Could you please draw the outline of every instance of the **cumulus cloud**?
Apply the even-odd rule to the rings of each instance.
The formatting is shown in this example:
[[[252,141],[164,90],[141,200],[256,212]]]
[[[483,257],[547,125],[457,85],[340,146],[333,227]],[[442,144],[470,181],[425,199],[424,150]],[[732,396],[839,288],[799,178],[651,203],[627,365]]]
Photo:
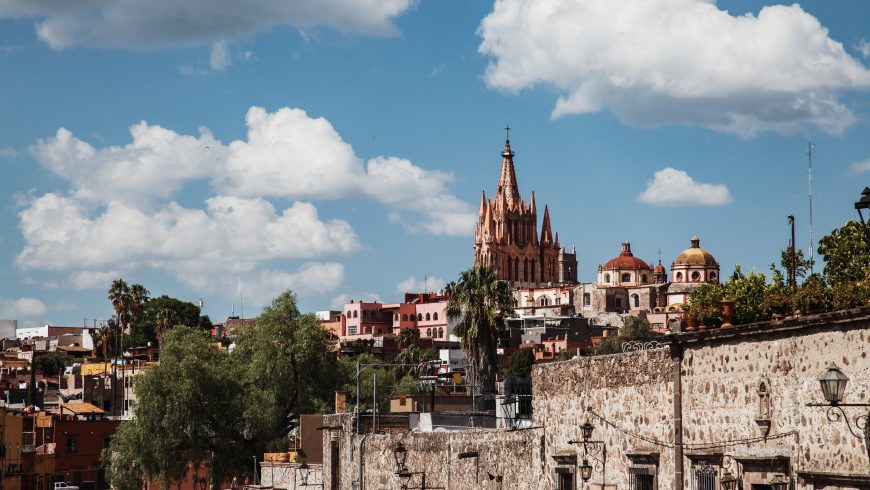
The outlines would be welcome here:
[[[870,159],[866,159],[866,160],[859,162],[854,163],[849,166],[847,170],[847,174],[852,174],[852,175],[870,171]]]
[[[656,172],[652,180],[648,182],[646,189],[637,197],[637,201],[655,206],[671,207],[684,206],[721,206],[729,204],[732,200],[729,190],[724,184],[711,184],[697,182],[684,171],[669,167]]]
[[[856,49],[861,55],[865,59],[870,59],[870,41],[865,39],[861,39],[856,45]]]
[[[480,52],[493,58],[484,77],[490,87],[514,91],[538,85],[554,86],[561,94],[552,113],[553,117],[610,110],[621,122],[640,127],[655,127],[670,124],[690,124],[748,136],[764,131],[794,132],[812,126],[831,133],[840,133],[857,119],[839,99],[841,92],[870,89],[870,70],[847,54],[842,44],[831,39],[826,28],[797,4],[766,6],[756,15],[733,16],[708,0],[564,0],[553,2],[526,0],[499,0],[480,26]]]
[[[16,299],[0,299],[0,318],[9,319],[18,319],[38,317],[46,314],[47,310],[46,304],[38,299],[23,297]]]
[[[61,2],[44,0],[1,0],[0,5],[0,17],[34,17],[39,19],[36,28],[39,37],[54,49],[63,49],[75,46],[114,47],[140,50],[167,47],[208,44],[218,40],[244,37],[282,25],[300,29],[318,26],[328,26],[343,32],[373,35],[390,35],[396,32],[393,20],[411,8],[415,0],[296,0],[292,1],[252,0],[241,2],[234,0],[153,0],[146,2],[138,0],[65,0]]]
[[[441,289],[446,285],[446,281],[440,278],[435,276],[419,279],[412,276],[396,284],[396,292],[401,294],[406,293],[413,293],[437,291]]]
[[[110,285],[113,280],[120,277],[120,273],[115,270],[104,272],[87,270],[71,272],[69,279],[69,284],[76,289],[97,289],[104,290]]]

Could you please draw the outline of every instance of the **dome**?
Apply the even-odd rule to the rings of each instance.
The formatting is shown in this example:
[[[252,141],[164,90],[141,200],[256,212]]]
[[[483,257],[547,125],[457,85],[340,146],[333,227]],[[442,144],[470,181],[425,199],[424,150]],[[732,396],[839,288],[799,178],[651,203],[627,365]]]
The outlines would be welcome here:
[[[651,270],[652,268],[644,261],[636,257],[634,257],[630,249],[630,242],[622,242],[622,251],[619,256],[616,257],[607,262],[603,267],[604,270],[613,270],[634,269]]]
[[[664,267],[661,263],[661,261],[659,261],[659,262],[654,269],[654,272],[663,274],[667,272],[666,271]]]
[[[706,250],[700,247],[698,236],[692,236],[691,241],[691,247],[683,251],[674,261],[674,265],[713,266],[718,266],[716,259]]]

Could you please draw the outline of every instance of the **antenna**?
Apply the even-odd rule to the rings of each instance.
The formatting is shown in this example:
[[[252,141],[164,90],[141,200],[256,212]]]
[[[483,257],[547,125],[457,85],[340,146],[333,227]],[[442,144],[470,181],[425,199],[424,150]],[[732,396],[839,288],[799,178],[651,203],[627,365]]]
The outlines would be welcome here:
[[[196,303],[197,305],[201,310],[204,306],[204,301],[202,297],[199,297]]]
[[[808,150],[807,154],[808,158],[808,174],[809,218],[809,250],[810,270],[810,274],[813,274],[814,252],[813,227],[813,215],[812,192],[812,150],[814,145],[810,139],[808,142]]]
[[[424,293],[428,293],[428,275],[424,274]]]

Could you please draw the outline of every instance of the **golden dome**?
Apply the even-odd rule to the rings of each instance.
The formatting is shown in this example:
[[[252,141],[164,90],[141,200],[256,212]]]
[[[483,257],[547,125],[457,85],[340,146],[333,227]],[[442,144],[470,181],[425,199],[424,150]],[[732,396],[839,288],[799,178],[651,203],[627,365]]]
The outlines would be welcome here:
[[[692,236],[691,241],[691,247],[683,251],[674,261],[674,265],[718,266],[716,259],[706,250],[700,247],[698,236]]]

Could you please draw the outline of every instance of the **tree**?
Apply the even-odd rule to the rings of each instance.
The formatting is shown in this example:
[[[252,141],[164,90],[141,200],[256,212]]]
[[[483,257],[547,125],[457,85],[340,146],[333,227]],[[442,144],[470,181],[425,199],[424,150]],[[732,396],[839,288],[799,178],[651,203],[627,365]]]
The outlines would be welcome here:
[[[208,316],[201,315],[201,309],[193,303],[181,300],[166,295],[162,295],[151,299],[144,305],[142,316],[136,325],[136,336],[133,342],[137,345],[145,345],[148,341],[159,343],[158,326],[158,318],[161,314],[170,316],[168,328],[173,328],[179,325],[189,328],[197,328],[210,331],[213,326]],[[167,309],[171,314],[166,313]]]
[[[595,354],[613,354],[622,352],[622,344],[632,341],[645,342],[653,340],[659,336],[650,330],[649,322],[643,318],[633,316],[629,316],[625,318],[623,327],[619,329],[619,333],[615,336],[606,337],[599,342],[595,350]]]
[[[165,308],[158,312],[156,320],[156,336],[159,347],[161,346],[166,333],[174,327],[177,323],[175,312],[171,309]]]
[[[397,337],[398,345],[399,348],[402,349],[412,345],[416,346],[418,344],[420,337],[420,331],[416,328],[403,328],[399,333]]]
[[[57,377],[68,366],[73,365],[74,359],[64,352],[52,351],[35,357],[32,364],[33,368],[40,372],[46,377]]]
[[[790,277],[792,265],[791,248],[786,248],[780,251],[780,265],[781,269],[777,268],[775,263],[770,263],[770,268],[772,272],[774,283],[781,277],[783,282],[788,283],[785,279]],[[800,283],[800,279],[804,278],[814,264],[814,261],[806,258],[802,249],[795,248],[795,284]]]
[[[138,378],[136,418],[122,425],[103,456],[109,482],[118,489],[134,489],[139,477],[166,483],[179,480],[191,467],[210,467],[212,488],[232,476],[249,474],[251,455],[289,448],[288,434],[297,424],[298,414],[331,411],[335,389],[342,379],[331,347],[330,335],[312,315],[301,315],[296,307],[295,296],[288,291],[276,298],[257,319],[256,325],[244,331],[232,353],[214,345],[207,331],[196,328],[172,328],[165,334],[160,362]]]
[[[446,310],[449,318],[458,322],[453,333],[460,337],[466,359],[472,385],[477,386],[482,394],[493,394],[499,365],[496,351],[499,334],[504,330],[504,318],[513,315],[513,300],[508,284],[499,280],[495,270],[484,266],[476,266],[461,273],[457,282],[450,287],[450,296]],[[485,409],[485,397],[477,397],[478,409]]]
[[[104,362],[108,361],[114,354],[115,334],[117,326],[114,320],[110,319],[107,323],[95,329],[91,330],[91,334],[94,346],[96,352]]]
[[[528,347],[524,347],[513,353],[510,359],[509,373],[512,374],[529,375],[535,362],[535,357],[534,350]]]
[[[818,253],[823,257],[825,264],[823,271],[824,277],[828,284],[835,286],[845,282],[866,280],[870,278],[870,254],[865,233],[861,224],[856,221],[848,221],[844,226],[833,230],[819,241]]]
[[[108,291],[108,298],[112,305],[118,320],[117,324],[123,333],[129,333],[132,340],[135,341],[135,324],[141,320],[144,311],[144,307],[149,299],[149,291],[140,284],[129,285],[122,279],[120,278],[113,281]]]

